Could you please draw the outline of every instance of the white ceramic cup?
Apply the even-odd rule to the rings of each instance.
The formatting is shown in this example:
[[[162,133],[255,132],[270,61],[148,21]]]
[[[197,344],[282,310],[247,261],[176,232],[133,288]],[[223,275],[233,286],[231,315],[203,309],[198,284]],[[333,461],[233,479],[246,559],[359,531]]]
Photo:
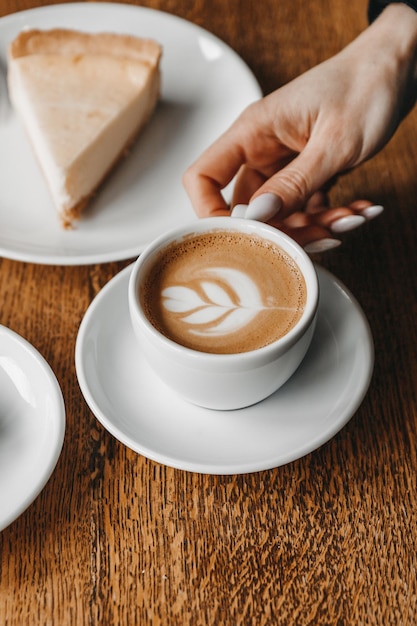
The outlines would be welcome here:
[[[302,361],[309,347],[314,331],[318,305],[319,292],[317,275],[310,258],[296,242],[278,230],[261,222],[231,217],[212,217],[198,220],[186,226],[182,226],[160,236],[143,251],[134,264],[129,283],[129,309],[134,332],[138,341],[138,348],[163,382],[189,402],[208,408],[220,410],[231,410],[245,407],[261,401],[276,391],[291,377]],[[185,347],[164,336],[148,320],[141,305],[139,294],[141,283],[148,269],[162,249],[188,235],[217,231],[231,230],[251,234],[268,240],[280,246],[295,262],[303,275],[306,286],[306,303],[300,319],[287,334],[270,344],[252,351],[233,354],[216,354],[203,352]]]

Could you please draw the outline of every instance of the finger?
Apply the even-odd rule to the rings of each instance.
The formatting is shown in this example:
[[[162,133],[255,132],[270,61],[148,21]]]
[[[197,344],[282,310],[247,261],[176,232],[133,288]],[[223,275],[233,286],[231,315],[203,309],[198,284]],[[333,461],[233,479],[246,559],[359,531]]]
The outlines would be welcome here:
[[[305,208],[305,213],[312,214],[319,213],[329,208],[329,198],[327,193],[322,190],[319,190],[313,194],[307,201]]]
[[[287,165],[293,158],[293,154],[280,154],[273,164],[260,169],[246,164],[241,167],[235,179],[232,202],[232,207],[236,204],[248,204],[250,199],[263,184],[267,181],[269,176]]]
[[[289,226],[286,222],[282,222],[279,227],[280,230],[292,238],[309,253],[317,253],[326,251],[338,247],[341,243],[341,241],[332,237],[331,233],[327,229],[312,225],[301,226],[296,228]]]
[[[269,178],[257,191],[250,201],[248,208],[248,217],[266,222],[279,213],[280,218],[287,216],[291,213],[304,207],[310,197],[336,175],[342,164],[335,159],[331,159],[326,153],[314,149],[312,142],[285,167]]]
[[[223,214],[228,211],[228,206],[221,192],[233,179],[244,164],[248,162],[247,150],[251,150],[258,154],[264,155],[264,151],[259,149],[259,145],[264,148],[270,134],[268,118],[258,112],[264,109],[263,101],[261,100],[247,107],[226,132],[222,135],[211,145],[203,153],[187,170],[183,176],[183,183],[197,214],[202,217],[215,214]],[[270,141],[275,148],[278,140]],[[262,118],[266,123],[260,122]]]
[[[364,199],[359,199],[352,202],[348,205],[351,209],[360,211],[371,206],[372,206],[373,203],[368,200]]]
[[[353,213],[348,207],[340,207],[332,209],[327,209],[314,213],[307,213],[303,211],[299,211],[295,212],[286,218],[281,222],[277,220],[276,224],[285,224],[286,228],[293,229],[297,229],[303,227],[314,226],[326,228],[329,233],[343,233],[354,229],[366,222],[365,217],[359,214]]]
[[[356,213],[364,216],[368,221],[380,215],[384,211],[384,207],[381,205],[372,203],[370,200],[360,199],[342,206],[348,209],[353,213]],[[312,195],[308,200],[305,207],[305,212],[312,215],[326,211],[329,209],[329,199],[327,193],[322,190],[319,190]]]
[[[354,212],[347,207],[336,207],[338,208],[329,209],[320,213],[315,214],[314,218],[317,224],[319,224],[330,229],[334,232],[346,232],[355,228],[361,225],[366,221],[364,216]]]
[[[252,196],[257,190],[260,187],[265,183],[266,177],[256,170],[245,165],[243,165],[240,169],[236,177],[233,193],[232,202],[232,207],[238,204],[247,204]]]
[[[233,178],[243,163],[243,157],[239,145],[233,142],[228,131],[201,155],[198,160],[187,169],[183,176],[183,184],[194,208],[198,216],[205,217],[212,215],[224,215],[229,213],[229,208],[221,192]]]
[[[303,211],[297,211],[292,214],[282,221],[281,220],[276,223],[280,224],[281,223],[292,229],[300,228],[306,226],[311,226],[320,225],[316,222],[315,218],[309,215]]]
[[[375,218],[382,213],[384,209],[381,205],[373,205],[370,203],[361,209],[354,210],[350,207],[340,207],[326,210],[320,213],[317,213],[312,216],[316,223],[326,227],[334,233],[344,233],[355,229],[367,222]]]
[[[353,202],[348,205],[350,209],[365,217],[366,220],[369,221],[377,217],[384,211],[384,207],[382,205],[371,203],[370,201],[361,199]]]
[[[315,212],[310,214],[311,217],[316,223],[326,227],[336,233],[348,232],[375,218],[382,213],[384,209],[381,205],[373,205],[371,202],[362,200],[353,202],[347,206],[342,206]]]

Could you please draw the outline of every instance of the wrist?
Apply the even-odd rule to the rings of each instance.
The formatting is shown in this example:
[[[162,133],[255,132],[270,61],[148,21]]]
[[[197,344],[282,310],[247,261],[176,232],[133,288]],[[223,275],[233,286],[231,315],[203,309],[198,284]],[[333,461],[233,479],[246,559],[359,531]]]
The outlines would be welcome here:
[[[363,63],[367,65],[370,81],[373,74],[385,74],[391,82],[393,93],[397,94],[400,107],[399,111],[400,117],[404,117],[414,104],[417,96],[417,13],[413,8],[402,2],[392,2],[386,6],[372,24],[351,44],[355,49],[355,55],[361,57]]]
[[[375,28],[380,28],[381,31],[380,35],[387,38],[384,44],[387,49],[387,53],[392,55],[398,74],[398,88],[405,90],[405,115],[414,104],[417,96],[417,12],[407,4],[401,3],[393,3],[388,5],[374,23]]]
[[[417,0],[370,0],[368,7],[368,17],[369,23],[372,23],[381,13],[388,5],[395,3],[400,3],[404,4],[408,6],[413,10],[417,11]]]

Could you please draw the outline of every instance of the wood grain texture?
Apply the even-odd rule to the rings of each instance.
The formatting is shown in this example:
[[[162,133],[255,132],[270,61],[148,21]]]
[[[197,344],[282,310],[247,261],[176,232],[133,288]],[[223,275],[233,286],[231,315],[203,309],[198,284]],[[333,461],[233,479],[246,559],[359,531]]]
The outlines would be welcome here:
[[[334,191],[335,203],[366,196],[386,207],[383,217],[348,235],[342,247],[317,259],[353,291],[366,313],[374,334],[376,362],[372,385],[360,409],[346,427],[326,445],[298,461],[270,471],[238,476],[209,476],[179,471],[154,463],[124,447],[102,428],[83,401],[75,374],[74,353],[77,330],[91,299],[127,262],[77,267],[50,267],[0,259],[0,322],[24,336],[44,355],[57,375],[66,402],[67,428],[62,454],[47,486],[24,514],[0,534],[0,622],[1,626],[180,625],[333,625],[360,624],[410,626],[417,622],[416,543],[417,531],[416,449],[417,435],[417,205],[417,112],[410,115],[387,147],[374,159],[340,179]],[[366,2],[279,0],[153,0],[135,3],[174,13],[210,30],[237,51],[252,68],[266,93],[339,50],[366,26]],[[0,15],[51,3],[32,0],[0,0]]]

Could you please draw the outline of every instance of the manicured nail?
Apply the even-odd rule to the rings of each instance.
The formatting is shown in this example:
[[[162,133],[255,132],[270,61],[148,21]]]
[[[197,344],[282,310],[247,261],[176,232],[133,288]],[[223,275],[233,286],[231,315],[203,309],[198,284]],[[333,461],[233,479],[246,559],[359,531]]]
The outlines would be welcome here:
[[[279,197],[272,193],[268,192],[258,196],[251,202],[249,203],[245,217],[248,219],[254,219],[262,222],[266,222],[278,213],[281,207],[281,201]]]
[[[231,217],[245,218],[246,216],[247,205],[245,204],[239,204],[235,205],[231,213]]]
[[[335,248],[341,245],[341,241],[336,239],[328,238],[324,238],[324,239],[313,241],[309,243],[304,246],[304,250],[308,253],[319,253],[327,251]]]
[[[358,227],[363,224],[366,220],[364,216],[360,215],[348,215],[336,220],[331,224],[330,228],[332,232],[337,233],[342,233],[350,231]]]
[[[364,215],[367,220],[371,220],[375,218],[381,214],[384,210],[384,207],[381,205],[375,205],[368,207],[361,211],[361,214]]]

